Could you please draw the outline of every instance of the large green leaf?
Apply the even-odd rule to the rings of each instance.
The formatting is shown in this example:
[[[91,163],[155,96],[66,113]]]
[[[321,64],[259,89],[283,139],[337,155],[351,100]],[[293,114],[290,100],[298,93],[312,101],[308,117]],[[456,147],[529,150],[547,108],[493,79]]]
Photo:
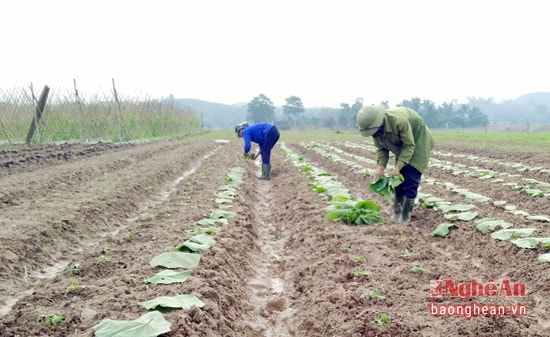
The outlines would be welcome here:
[[[149,262],[153,266],[159,266],[167,268],[185,268],[190,269],[195,268],[199,264],[201,256],[200,254],[173,251],[171,252],[166,252],[156,256]]]
[[[430,236],[433,237],[438,236],[442,237],[446,237],[450,232],[450,229],[459,227],[455,224],[447,223],[442,223],[438,225],[435,230],[430,233]]]
[[[498,240],[508,240],[518,238],[530,237],[529,236],[537,229],[533,228],[522,228],[520,229],[504,229],[491,233],[491,237]]]
[[[161,284],[168,284],[185,282],[190,275],[192,271],[190,270],[179,272],[172,270],[164,270],[145,280],[146,283]]]
[[[228,223],[228,220],[223,218],[217,219],[212,219],[208,218],[206,219],[202,219],[194,223],[197,225],[204,226],[214,226],[218,223],[220,223],[223,225]]]
[[[222,218],[227,219],[231,219],[235,217],[237,215],[236,212],[220,210],[221,209],[216,209],[218,210],[213,210],[211,213],[210,218],[215,219],[220,219]]]
[[[451,203],[446,201],[443,199],[438,197],[432,196],[427,196],[422,198],[422,207],[427,208],[440,207],[444,205],[450,205]]]
[[[475,205],[467,204],[453,204],[449,205],[443,205],[439,206],[439,208],[443,213],[449,212],[468,211],[476,207]]]
[[[186,310],[192,309],[192,306],[203,307],[204,303],[194,295],[186,294],[169,297],[167,296],[162,296],[148,301],[140,302],[141,305],[148,309],[156,309],[157,307],[174,308],[176,309],[179,308]]]
[[[538,247],[539,243],[544,247],[550,244],[550,238],[539,238],[525,237],[527,238],[522,238],[511,240],[511,242],[520,248],[533,249]]]
[[[455,220],[468,221],[472,220],[479,214],[476,212],[460,212],[458,213],[449,213],[445,215],[445,219],[449,221],[457,221]]]
[[[547,253],[539,255],[538,261],[541,262],[545,262],[550,263],[550,253]]]
[[[546,222],[550,222],[550,217],[543,215],[534,215],[532,216],[527,216],[526,219],[528,220],[535,221]]]
[[[93,327],[95,333],[95,337],[155,337],[165,333],[170,332],[170,322],[164,319],[163,315],[157,311],[153,311],[143,315],[134,321],[117,321],[109,319],[105,319]]]
[[[476,226],[476,230],[481,231],[479,232],[485,233],[489,231],[494,231],[498,226],[502,229],[506,229],[514,226],[513,225],[513,224],[503,221],[505,220],[500,220],[492,218],[485,218],[475,221],[478,225]]]
[[[212,246],[217,242],[209,235],[203,233],[193,236],[181,244],[174,248],[174,250],[180,251],[199,252],[203,252],[208,250]]]

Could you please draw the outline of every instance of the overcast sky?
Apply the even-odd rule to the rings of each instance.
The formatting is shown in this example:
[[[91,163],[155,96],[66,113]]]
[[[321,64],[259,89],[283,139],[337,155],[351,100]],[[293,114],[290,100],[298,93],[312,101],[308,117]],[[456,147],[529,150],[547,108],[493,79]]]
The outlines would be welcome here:
[[[332,0],[154,0],[143,1],[87,0],[8,0],[0,2],[0,88],[23,87],[33,83],[34,87],[72,88],[74,78],[80,90],[89,93],[110,89],[113,77],[120,93],[131,95],[145,94],[156,97],[194,98],[229,104],[248,101],[262,93],[281,106],[290,95],[299,96],[306,107],[321,105],[337,107],[343,102],[351,104],[361,96],[366,104],[389,100],[391,105],[415,97],[441,103],[473,97],[508,99],[532,92],[550,91],[550,52],[548,44],[549,23],[546,1],[412,0]]]

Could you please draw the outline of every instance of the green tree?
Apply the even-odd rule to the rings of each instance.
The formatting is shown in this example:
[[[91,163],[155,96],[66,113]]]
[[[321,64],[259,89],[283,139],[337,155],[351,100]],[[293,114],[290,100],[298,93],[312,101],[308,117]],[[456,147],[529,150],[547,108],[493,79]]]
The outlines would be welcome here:
[[[338,118],[338,125],[342,127],[350,128],[354,128],[356,125],[356,120],[357,114],[363,106],[363,98],[357,98],[354,103],[351,107],[348,103],[340,103],[340,112]]]
[[[429,127],[440,127],[440,117],[434,101],[424,99],[422,103],[420,110],[418,112],[428,126]]]
[[[286,103],[283,107],[283,112],[287,117],[289,119],[294,121],[298,118],[305,113],[305,109],[303,105],[302,101],[299,97],[295,96],[291,96],[287,98],[286,99]]]
[[[467,119],[468,121],[468,125],[472,127],[481,126],[485,127],[489,124],[489,120],[487,115],[482,112],[479,108],[475,107],[474,108],[470,107],[468,111]]]
[[[416,97],[409,100],[403,100],[402,103],[398,104],[398,106],[400,106],[407,107],[416,111],[419,112],[420,109],[422,105],[422,102],[420,98]]]
[[[247,118],[250,122],[254,123],[263,122],[274,122],[275,118],[275,108],[271,100],[264,94],[260,94],[259,96],[255,97],[248,103],[247,112]]]

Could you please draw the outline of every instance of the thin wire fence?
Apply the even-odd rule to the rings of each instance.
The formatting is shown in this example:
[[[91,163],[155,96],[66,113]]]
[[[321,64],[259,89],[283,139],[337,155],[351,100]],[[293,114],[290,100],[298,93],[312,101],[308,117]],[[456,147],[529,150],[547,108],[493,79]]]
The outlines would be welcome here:
[[[10,89],[0,89],[0,144],[26,144],[73,142],[88,143],[101,142],[126,142],[179,136],[200,131],[201,127],[200,117],[188,108],[178,106],[173,98],[159,99],[146,96],[142,97],[125,96],[118,93],[113,82],[113,89],[108,92],[91,93],[80,92],[75,84],[74,90],[58,88],[53,90],[45,86],[39,93],[33,86]],[[46,99],[41,109],[40,102],[45,94]]]

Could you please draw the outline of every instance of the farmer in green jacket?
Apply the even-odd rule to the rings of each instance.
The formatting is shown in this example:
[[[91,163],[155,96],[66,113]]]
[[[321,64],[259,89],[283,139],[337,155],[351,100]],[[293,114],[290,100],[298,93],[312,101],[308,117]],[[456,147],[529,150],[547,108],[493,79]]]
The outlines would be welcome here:
[[[402,107],[387,109],[380,105],[362,107],[357,116],[357,122],[362,136],[367,137],[372,136],[377,150],[377,169],[374,177],[376,181],[385,171],[389,158],[390,150],[396,157],[395,168],[390,172],[389,176],[400,174],[404,176],[404,181],[395,189],[394,210],[394,219],[404,223],[409,221],[420,183],[422,174],[427,167],[434,144],[433,138],[429,129],[419,114],[410,108]]]

